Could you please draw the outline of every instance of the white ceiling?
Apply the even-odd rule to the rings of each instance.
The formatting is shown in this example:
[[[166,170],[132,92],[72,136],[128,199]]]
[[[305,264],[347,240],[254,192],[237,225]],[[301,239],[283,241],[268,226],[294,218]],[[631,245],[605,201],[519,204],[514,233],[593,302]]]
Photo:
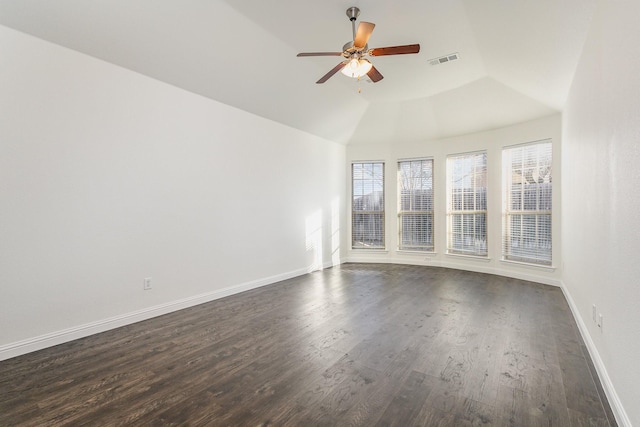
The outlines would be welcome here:
[[[549,115],[562,110],[597,0],[396,0],[392,1],[338,0],[307,1],[293,0],[0,0],[0,24],[19,30],[264,117],[342,143],[372,143],[396,141],[421,141],[490,129]],[[352,5],[361,8],[360,19],[377,24],[368,46],[377,47],[421,43],[420,54],[378,57],[370,59],[385,78],[376,84],[336,75],[322,86],[314,83],[340,61],[340,57],[295,57],[299,51],[339,51],[351,37],[351,25],[344,11]],[[456,52],[460,55],[459,61],[432,66],[429,59]]]

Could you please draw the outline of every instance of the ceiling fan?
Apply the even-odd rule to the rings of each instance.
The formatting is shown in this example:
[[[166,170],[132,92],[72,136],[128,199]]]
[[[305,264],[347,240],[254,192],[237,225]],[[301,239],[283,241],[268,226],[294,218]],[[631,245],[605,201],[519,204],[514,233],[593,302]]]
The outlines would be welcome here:
[[[355,22],[360,13],[359,7],[349,7],[346,12],[352,24],[353,41],[347,42],[343,47],[343,52],[313,52],[299,53],[297,57],[318,56],[341,56],[347,59],[340,63],[319,79],[316,83],[319,84],[325,83],[329,78],[339,71],[350,77],[359,78],[366,74],[370,79],[374,83],[383,79],[382,74],[364,57],[369,56],[376,56],[406,54],[412,54],[420,52],[420,45],[416,44],[388,47],[369,49],[367,43],[376,24],[361,21],[356,32]]]

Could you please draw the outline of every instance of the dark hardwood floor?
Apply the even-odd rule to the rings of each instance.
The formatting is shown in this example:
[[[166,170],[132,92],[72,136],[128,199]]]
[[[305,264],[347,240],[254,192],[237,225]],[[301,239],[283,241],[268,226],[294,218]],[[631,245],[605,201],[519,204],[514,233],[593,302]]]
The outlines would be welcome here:
[[[460,426],[604,426],[616,424],[562,292],[558,288],[496,276],[438,268],[396,265],[349,264],[296,278],[30,354],[0,362],[0,426],[97,425],[331,426],[335,425]]]

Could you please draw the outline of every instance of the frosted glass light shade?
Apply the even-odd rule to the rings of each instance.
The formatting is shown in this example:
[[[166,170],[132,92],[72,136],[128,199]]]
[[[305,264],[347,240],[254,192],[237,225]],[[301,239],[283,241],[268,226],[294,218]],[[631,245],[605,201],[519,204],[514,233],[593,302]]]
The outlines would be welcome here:
[[[364,59],[357,59],[355,58],[350,60],[346,66],[342,68],[341,72],[348,77],[357,78],[361,77],[367,74],[372,68],[372,64],[368,60]]]

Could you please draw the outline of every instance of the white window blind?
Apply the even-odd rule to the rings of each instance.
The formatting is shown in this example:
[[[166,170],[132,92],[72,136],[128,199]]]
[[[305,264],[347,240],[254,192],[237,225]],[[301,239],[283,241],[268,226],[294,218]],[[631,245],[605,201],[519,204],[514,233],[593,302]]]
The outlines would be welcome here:
[[[352,163],[352,248],[379,249],[385,247],[385,233],[384,224],[385,220],[384,201],[384,163],[378,162]]]
[[[550,140],[531,144],[505,148],[503,152],[503,259],[534,264],[551,265],[552,259],[552,145]]]
[[[447,253],[477,256],[487,256],[487,152],[480,152],[448,156],[447,162]]]
[[[405,250],[434,251],[433,225],[433,159],[418,159],[398,162],[399,211],[398,215],[399,239],[399,250]]]

